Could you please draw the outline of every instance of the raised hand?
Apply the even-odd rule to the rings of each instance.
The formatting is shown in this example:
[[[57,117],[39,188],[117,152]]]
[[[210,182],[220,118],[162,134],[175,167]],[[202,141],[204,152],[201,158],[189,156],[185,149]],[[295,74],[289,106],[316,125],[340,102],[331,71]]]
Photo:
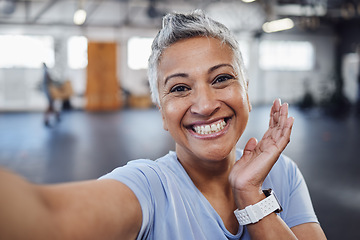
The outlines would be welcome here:
[[[280,100],[275,100],[271,109],[270,116],[269,127],[259,143],[254,137],[250,139],[245,146],[243,155],[234,165],[229,177],[229,180],[235,195],[235,199],[237,199],[237,204],[245,199],[261,192],[261,187],[264,180],[279,157],[282,152],[290,141],[290,135],[294,120],[292,117],[288,117],[288,103],[281,104]]]

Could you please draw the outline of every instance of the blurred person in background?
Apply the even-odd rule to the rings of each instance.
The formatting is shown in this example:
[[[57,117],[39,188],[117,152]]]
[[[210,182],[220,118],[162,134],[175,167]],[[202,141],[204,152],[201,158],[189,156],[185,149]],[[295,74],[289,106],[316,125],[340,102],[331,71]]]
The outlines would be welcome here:
[[[55,105],[55,97],[53,93],[53,88],[55,88],[55,82],[50,75],[47,65],[43,62],[43,90],[45,94],[47,101],[47,107],[44,113],[44,122],[45,126],[49,127],[52,126],[51,121],[52,123],[51,118],[54,117],[56,122],[60,121],[60,111],[56,110]]]
[[[56,81],[52,78],[49,72],[47,65],[43,62],[43,85],[42,87],[44,92],[47,99],[47,107],[44,114],[44,122],[45,126],[49,127],[53,126],[61,120],[60,115],[62,110],[71,110],[72,108],[70,101],[70,99],[74,92],[73,91],[72,86],[69,80],[63,81],[65,82]],[[54,104],[57,102],[59,104]]]

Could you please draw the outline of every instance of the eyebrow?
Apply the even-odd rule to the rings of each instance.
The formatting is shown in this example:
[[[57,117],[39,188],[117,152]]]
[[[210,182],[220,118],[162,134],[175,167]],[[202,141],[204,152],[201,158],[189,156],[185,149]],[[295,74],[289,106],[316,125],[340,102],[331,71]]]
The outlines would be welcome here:
[[[165,78],[164,86],[166,85],[168,81],[172,78],[180,77],[185,78],[189,77],[189,74],[185,73],[174,73],[176,74],[169,75],[169,76]]]
[[[185,78],[189,77],[189,74],[185,73],[174,73],[176,74],[172,74],[165,78],[164,85],[165,86],[170,79],[173,78],[180,77]],[[227,64],[223,63],[225,64],[219,64],[212,67],[208,70],[208,72],[209,74],[218,69],[224,67],[231,67],[229,68],[234,69],[232,65],[231,64]]]
[[[231,64],[227,64],[223,63],[225,64],[219,64],[212,67],[208,70],[208,73],[210,73],[222,67],[231,67],[229,68],[234,69],[232,65]]]

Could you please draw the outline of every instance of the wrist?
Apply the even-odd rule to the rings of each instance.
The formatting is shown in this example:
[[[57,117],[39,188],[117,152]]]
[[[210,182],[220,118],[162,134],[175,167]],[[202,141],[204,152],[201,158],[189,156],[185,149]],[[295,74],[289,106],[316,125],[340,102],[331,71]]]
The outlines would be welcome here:
[[[235,201],[238,208],[239,209],[243,209],[247,206],[255,204],[260,201],[266,198],[265,197],[265,196],[261,189],[258,190],[248,191],[235,190],[234,193]]]
[[[235,210],[234,213],[236,217],[241,225],[247,225],[252,223],[256,223],[273,212],[278,213],[282,211],[282,208],[272,189],[266,189],[268,190],[263,190],[263,191],[265,198],[253,205],[251,204],[240,210],[240,209]]]

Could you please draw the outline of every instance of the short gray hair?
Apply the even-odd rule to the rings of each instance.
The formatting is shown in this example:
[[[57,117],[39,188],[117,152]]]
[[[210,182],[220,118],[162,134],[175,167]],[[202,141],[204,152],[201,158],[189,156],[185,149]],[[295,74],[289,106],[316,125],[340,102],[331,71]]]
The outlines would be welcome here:
[[[152,51],[148,63],[148,75],[151,93],[152,101],[160,107],[160,104],[158,88],[158,67],[162,53],[166,48],[180,40],[187,39],[200,36],[216,38],[225,43],[231,48],[234,54],[234,58],[236,70],[246,82],[247,81],[240,50],[237,42],[234,36],[226,26],[210,18],[201,10],[196,10],[188,14],[174,13],[167,14],[163,19],[162,29],[159,31],[152,44]]]

